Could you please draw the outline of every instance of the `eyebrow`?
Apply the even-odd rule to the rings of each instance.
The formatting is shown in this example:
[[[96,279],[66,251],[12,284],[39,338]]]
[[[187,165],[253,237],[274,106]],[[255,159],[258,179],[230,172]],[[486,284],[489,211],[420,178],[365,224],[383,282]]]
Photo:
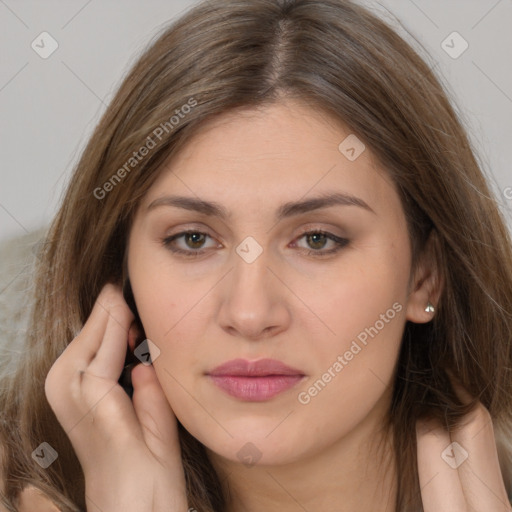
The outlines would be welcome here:
[[[333,206],[356,206],[375,214],[375,211],[362,199],[352,195],[341,193],[331,193],[308,199],[296,202],[288,202],[281,205],[276,212],[276,220],[280,220],[312,211]],[[231,217],[231,213],[223,206],[217,203],[187,196],[164,196],[153,201],[147,206],[147,211],[163,206],[180,208],[200,213],[207,216],[214,216],[224,219]]]

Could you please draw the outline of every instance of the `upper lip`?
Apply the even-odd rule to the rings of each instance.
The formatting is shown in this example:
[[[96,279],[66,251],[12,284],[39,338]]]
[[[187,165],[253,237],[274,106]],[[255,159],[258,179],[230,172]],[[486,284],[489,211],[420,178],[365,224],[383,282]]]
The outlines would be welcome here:
[[[289,366],[278,360],[272,359],[262,359],[255,361],[251,361],[239,358],[226,362],[209,371],[207,375],[218,376],[259,376],[282,375],[305,375],[299,370]]]

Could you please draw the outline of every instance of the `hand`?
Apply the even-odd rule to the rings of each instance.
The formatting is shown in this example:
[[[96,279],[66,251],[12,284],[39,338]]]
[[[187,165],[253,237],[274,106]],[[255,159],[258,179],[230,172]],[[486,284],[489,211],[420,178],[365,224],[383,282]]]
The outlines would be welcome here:
[[[434,420],[417,422],[417,442],[419,479],[424,512],[512,512],[512,507],[508,499],[499,464],[492,419],[487,409],[479,401],[477,407],[463,419],[461,427],[451,434]],[[471,398],[460,385],[454,382],[455,389],[460,398],[467,403]]]
[[[134,317],[124,300],[120,288],[109,283],[102,290],[87,321],[78,336],[72,340],[51,368],[45,382],[45,392],[50,405],[72,444],[84,472],[87,512],[124,512],[187,511],[186,489],[177,429],[177,421],[157,379],[153,366],[138,365],[132,370],[133,402],[118,382],[125,360],[130,329],[134,327]]]

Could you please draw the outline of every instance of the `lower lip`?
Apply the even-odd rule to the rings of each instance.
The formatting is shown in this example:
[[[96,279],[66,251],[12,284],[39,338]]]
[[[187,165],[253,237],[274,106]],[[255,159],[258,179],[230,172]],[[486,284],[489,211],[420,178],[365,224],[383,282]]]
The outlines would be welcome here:
[[[231,396],[247,401],[265,401],[291,388],[304,378],[300,375],[280,375],[255,377],[233,376],[226,375],[218,376],[209,376],[216,385]]]

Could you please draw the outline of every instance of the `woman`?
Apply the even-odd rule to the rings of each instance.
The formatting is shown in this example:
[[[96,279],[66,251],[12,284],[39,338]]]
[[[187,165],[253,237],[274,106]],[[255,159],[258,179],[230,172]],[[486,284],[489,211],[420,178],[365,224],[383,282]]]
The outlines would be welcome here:
[[[5,506],[15,511],[16,497],[27,483],[45,493],[59,510],[184,510],[213,511],[297,510],[376,511],[509,510],[511,401],[512,257],[510,237],[461,125],[432,71],[399,36],[365,9],[345,0],[202,2],[165,31],[135,64],[103,117],[82,156],[45,244],[27,357],[2,394]]]

